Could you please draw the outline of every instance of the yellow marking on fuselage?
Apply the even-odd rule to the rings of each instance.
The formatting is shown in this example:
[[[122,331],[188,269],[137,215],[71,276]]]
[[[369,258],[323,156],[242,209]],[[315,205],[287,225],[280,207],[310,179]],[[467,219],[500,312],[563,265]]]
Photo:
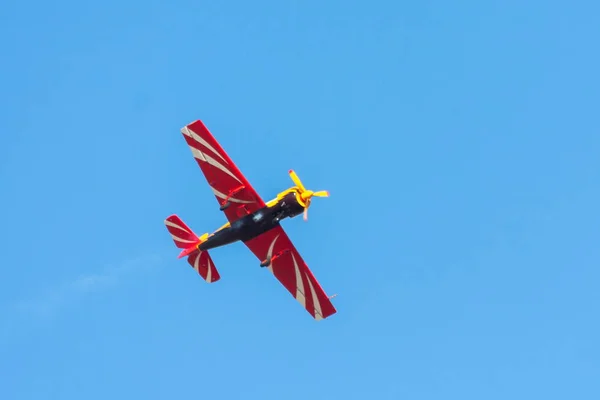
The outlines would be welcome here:
[[[267,207],[272,207],[279,203],[284,197],[290,193],[295,193],[296,200],[298,201],[300,205],[304,207],[305,206],[305,202],[304,202],[299,194],[299,188],[295,186],[279,193],[276,198],[273,199],[266,203]]]
[[[228,222],[226,223],[215,231],[214,233],[213,231],[213,234],[222,230],[226,228],[230,227],[230,222]]]
[[[301,206],[305,207],[305,203],[300,196],[298,187],[294,186],[279,193],[277,197],[267,202],[266,205],[268,207],[272,207],[278,204],[284,197],[290,193],[296,193],[296,199]],[[222,230],[230,227],[230,222],[228,222],[216,230],[212,234],[208,235],[211,236],[218,232]]]

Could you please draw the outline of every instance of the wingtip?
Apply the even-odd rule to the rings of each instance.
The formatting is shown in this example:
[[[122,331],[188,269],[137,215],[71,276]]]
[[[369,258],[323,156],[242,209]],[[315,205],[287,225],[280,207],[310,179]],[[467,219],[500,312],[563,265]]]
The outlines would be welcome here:
[[[195,124],[200,123],[204,125],[202,121],[203,120],[197,119],[194,120],[184,125],[181,129],[182,133],[186,133],[183,131],[190,129],[190,127],[194,125]]]

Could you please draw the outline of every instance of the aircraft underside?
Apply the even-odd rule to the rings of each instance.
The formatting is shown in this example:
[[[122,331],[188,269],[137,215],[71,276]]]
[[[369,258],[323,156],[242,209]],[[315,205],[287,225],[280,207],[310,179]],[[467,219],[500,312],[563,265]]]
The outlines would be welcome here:
[[[290,218],[303,213],[303,208],[297,201],[294,194],[290,193],[275,205],[270,207],[264,207],[231,223],[230,226],[224,228],[211,235],[206,241],[199,245],[199,249],[204,251],[219,247],[239,241],[245,242],[254,238],[278,226],[280,221],[285,218]]]

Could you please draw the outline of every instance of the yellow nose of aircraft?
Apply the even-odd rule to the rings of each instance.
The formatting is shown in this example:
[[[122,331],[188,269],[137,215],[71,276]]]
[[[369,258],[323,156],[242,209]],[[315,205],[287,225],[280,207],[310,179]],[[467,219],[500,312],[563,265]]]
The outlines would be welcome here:
[[[310,205],[312,197],[329,197],[329,191],[317,191],[307,190],[302,183],[297,175],[294,170],[289,170],[289,174],[292,180],[297,187],[301,198],[304,203],[304,215],[303,217],[305,221],[308,219],[308,208]]]

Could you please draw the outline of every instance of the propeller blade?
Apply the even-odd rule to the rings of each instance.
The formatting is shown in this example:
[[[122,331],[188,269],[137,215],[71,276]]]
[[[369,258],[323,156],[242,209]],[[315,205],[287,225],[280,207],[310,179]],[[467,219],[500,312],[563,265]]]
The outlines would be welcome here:
[[[298,187],[302,192],[306,191],[306,190],[302,183],[297,175],[294,170],[289,170],[289,174],[292,180]]]
[[[299,194],[301,198],[305,203],[303,215],[304,222],[308,220],[308,209],[310,205],[313,196],[320,197],[329,197],[329,191],[320,191],[314,192],[311,190],[307,190],[302,183],[297,175],[294,170],[290,169],[288,172],[292,180],[296,186],[299,190]]]

